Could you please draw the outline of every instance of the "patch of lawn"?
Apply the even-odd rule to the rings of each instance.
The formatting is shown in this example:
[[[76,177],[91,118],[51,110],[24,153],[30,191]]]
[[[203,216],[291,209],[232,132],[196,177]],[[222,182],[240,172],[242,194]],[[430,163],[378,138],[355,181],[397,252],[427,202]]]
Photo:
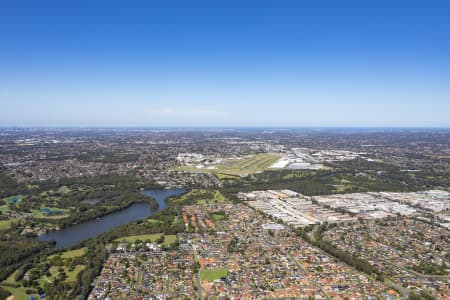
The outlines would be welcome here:
[[[150,223],[162,223],[162,221],[154,219],[148,219],[147,222]]]
[[[63,268],[64,271],[67,276],[65,280],[65,282],[69,283],[71,282],[75,282],[78,274],[87,267],[84,265],[76,265],[74,269],[75,270],[69,271],[70,270],[66,267],[56,266],[51,266],[49,270],[50,274],[51,272],[51,276],[47,278],[51,281],[52,281],[57,277],[59,272],[58,273],[59,268]],[[41,278],[40,282],[48,282],[45,278]]]
[[[11,224],[12,220],[0,220],[0,231],[2,230],[6,230],[10,228],[11,226]]]
[[[223,277],[227,277],[228,275],[228,269],[224,268],[219,268],[221,269],[201,269],[200,272],[200,280],[202,281],[206,280],[210,282]]]
[[[76,282],[77,278],[77,276],[82,270],[86,269],[86,266],[84,265],[77,265],[73,271],[69,271],[65,269],[67,275],[66,282]]]
[[[16,288],[7,286],[2,286],[2,288],[9,291],[14,296],[14,300],[28,300],[30,297],[31,296],[26,293],[26,289],[28,289],[29,288],[21,287]],[[37,300],[37,294],[33,294]]]
[[[226,219],[226,215],[223,213],[211,213],[210,216],[213,221],[218,221]]]
[[[204,204],[217,203],[226,202],[227,200],[221,192],[217,190],[212,190],[194,189],[187,193],[180,196],[173,200],[173,201],[180,202],[190,201],[194,200],[198,204]]]
[[[17,283],[15,279],[16,274],[20,271],[18,270],[15,271],[5,279],[4,283],[8,283],[15,284]]]
[[[85,247],[77,249],[66,251],[60,254],[56,254],[49,257],[49,259],[51,259],[58,255],[62,258],[64,259],[69,258],[79,257],[85,255],[87,251],[87,248]]]

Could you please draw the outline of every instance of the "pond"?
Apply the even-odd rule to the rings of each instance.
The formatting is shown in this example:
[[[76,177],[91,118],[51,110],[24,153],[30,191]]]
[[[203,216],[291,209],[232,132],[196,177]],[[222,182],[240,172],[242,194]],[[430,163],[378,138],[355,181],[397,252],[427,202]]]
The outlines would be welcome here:
[[[81,241],[91,238],[108,231],[118,226],[123,225],[138,220],[146,218],[166,208],[167,206],[166,199],[173,196],[177,196],[184,193],[185,189],[179,188],[177,189],[149,190],[141,192],[145,195],[152,197],[157,201],[159,205],[158,209],[152,211],[148,203],[135,203],[121,210],[104,216],[100,218],[88,221],[59,230],[44,234],[38,237],[38,241],[48,241],[55,240],[57,249],[73,245]]]

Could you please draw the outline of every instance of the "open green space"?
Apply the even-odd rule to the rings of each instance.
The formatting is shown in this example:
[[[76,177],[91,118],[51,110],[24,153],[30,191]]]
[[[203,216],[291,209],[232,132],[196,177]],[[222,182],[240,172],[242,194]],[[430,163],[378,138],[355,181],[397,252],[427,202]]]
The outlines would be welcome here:
[[[225,220],[226,218],[226,217],[225,213],[221,213],[217,212],[215,213],[211,213],[210,216],[213,221],[218,221]]]
[[[71,282],[75,282],[78,274],[83,270],[86,269],[86,265],[76,265],[74,269],[72,270],[64,266],[62,267],[58,266],[54,266],[50,267],[49,271],[51,275],[51,276],[46,279],[45,278],[43,279],[48,281],[48,280],[52,281],[57,277],[59,272],[58,270],[63,267],[64,272],[67,276],[65,280],[65,282],[69,283]],[[43,280],[39,281],[42,282],[42,281]]]
[[[20,287],[16,287],[2,286],[2,288],[9,291],[12,295],[14,300],[27,300],[29,299],[31,295],[27,294],[26,291],[26,290],[30,288]],[[39,299],[37,294],[31,294],[36,297],[35,298],[35,299]]]
[[[211,282],[212,281],[228,276],[228,269],[224,268],[221,268],[217,269],[200,269],[200,279],[201,281],[206,280]]]
[[[11,226],[11,224],[12,220],[0,220],[0,231],[9,229]]]
[[[15,284],[18,282],[15,279],[16,276],[19,271],[20,270],[17,270],[15,271],[7,277],[4,281],[4,283]]]
[[[76,282],[77,278],[77,276],[82,270],[86,269],[86,266],[84,265],[78,265],[73,269],[75,270],[70,271],[66,271],[67,276],[66,281],[67,282]]]
[[[223,194],[218,190],[197,189],[193,189],[187,193],[180,196],[172,200],[172,202],[179,203],[205,204],[218,203],[226,202],[227,200]]]
[[[48,259],[51,259],[57,256],[59,256],[63,259],[78,257],[85,255],[87,251],[87,248],[85,247],[77,249],[66,251],[60,254],[56,254],[48,257]]]
[[[200,199],[196,202],[199,204],[217,203],[225,202],[226,200],[222,193],[220,191],[216,190],[214,190],[213,197],[206,198],[206,196],[204,199]]]
[[[150,218],[150,219],[147,220],[148,223],[162,223],[162,221]]]
[[[155,242],[163,235],[162,233],[159,233],[155,234],[150,234],[136,235],[124,237],[119,238],[114,240],[116,242],[121,242],[125,241],[128,243],[133,243],[137,241],[137,240],[146,241],[144,240],[149,240],[154,243]],[[168,246],[172,244],[176,241],[176,235],[164,235],[164,241],[162,244]]]

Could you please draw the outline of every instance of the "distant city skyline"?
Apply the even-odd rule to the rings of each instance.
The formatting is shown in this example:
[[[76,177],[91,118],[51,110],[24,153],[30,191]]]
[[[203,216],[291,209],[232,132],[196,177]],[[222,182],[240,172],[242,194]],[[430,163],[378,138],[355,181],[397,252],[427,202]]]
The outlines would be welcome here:
[[[309,127],[450,127],[450,4],[445,1],[377,1],[372,3],[357,1],[325,1],[312,3],[300,1],[234,1],[156,2],[138,1],[126,6],[120,1],[79,1],[70,4],[57,1],[21,2],[2,3],[0,11],[0,126],[106,126]]]

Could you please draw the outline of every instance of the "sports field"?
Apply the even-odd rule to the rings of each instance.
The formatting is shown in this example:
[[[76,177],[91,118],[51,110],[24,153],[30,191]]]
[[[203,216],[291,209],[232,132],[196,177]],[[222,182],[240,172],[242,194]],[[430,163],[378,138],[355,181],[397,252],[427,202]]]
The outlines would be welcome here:
[[[224,268],[219,268],[221,269],[201,269],[200,272],[200,279],[201,281],[206,280],[210,282],[223,277],[227,277],[228,275],[228,269]]]

